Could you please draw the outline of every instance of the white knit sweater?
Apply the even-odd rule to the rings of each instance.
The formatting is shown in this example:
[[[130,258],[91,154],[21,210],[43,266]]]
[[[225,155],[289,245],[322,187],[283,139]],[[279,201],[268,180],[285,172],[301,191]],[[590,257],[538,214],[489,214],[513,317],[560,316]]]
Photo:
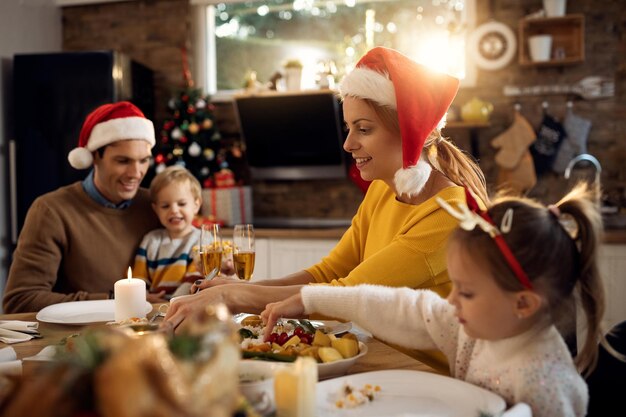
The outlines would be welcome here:
[[[302,293],[306,314],[315,312],[355,322],[379,338],[411,349],[439,349],[447,356],[452,376],[492,391],[503,397],[509,405],[521,402],[530,404],[534,417],[558,417],[585,416],[588,402],[588,393],[586,384],[575,368],[570,353],[556,328],[533,330],[514,337],[497,341],[489,341],[469,338],[454,315],[454,307],[432,291],[367,285],[340,288],[314,285],[303,287]]]

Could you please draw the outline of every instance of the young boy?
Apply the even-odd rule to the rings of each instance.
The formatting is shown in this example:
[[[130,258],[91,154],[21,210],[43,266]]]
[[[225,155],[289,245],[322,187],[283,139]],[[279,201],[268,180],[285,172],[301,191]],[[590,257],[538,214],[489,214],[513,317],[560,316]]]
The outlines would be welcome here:
[[[188,170],[181,166],[175,165],[167,168],[156,176],[150,184],[150,197],[152,201],[152,206],[164,228],[151,231],[144,236],[136,253],[133,276],[144,279],[147,283],[149,288],[148,300],[156,302],[172,295],[183,282],[192,282],[200,277],[192,257],[192,247],[197,245],[200,237],[200,230],[191,223],[200,208],[201,196],[201,187],[198,181]]]

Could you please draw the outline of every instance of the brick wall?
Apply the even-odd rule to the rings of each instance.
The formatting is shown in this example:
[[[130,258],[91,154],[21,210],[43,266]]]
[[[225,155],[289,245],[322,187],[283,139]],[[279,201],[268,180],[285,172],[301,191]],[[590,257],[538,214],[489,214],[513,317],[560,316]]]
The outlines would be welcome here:
[[[155,116],[158,127],[166,116],[166,105],[174,90],[183,87],[181,48],[185,47],[190,51],[191,33],[189,0],[143,0],[137,1],[119,2],[63,8],[63,50],[70,51],[109,49],[121,51],[140,63],[155,71]]]
[[[587,149],[601,161],[603,169],[602,178],[604,187],[613,199],[626,206],[626,125],[626,10],[622,0],[568,0],[566,13],[583,13],[586,20],[585,63],[557,68],[522,68],[517,63],[517,57],[506,68],[496,71],[479,71],[477,87],[461,90],[454,104],[459,106],[475,96],[493,103],[495,107],[491,127],[480,131],[480,163],[490,183],[494,181],[497,171],[489,141],[508,127],[513,115],[513,104],[518,100],[522,106],[522,113],[536,126],[541,116],[541,101],[548,100],[550,113],[561,119],[565,112],[566,96],[526,97],[518,99],[505,97],[502,90],[505,85],[527,86],[553,84],[572,84],[587,76],[596,75],[616,78],[616,97],[595,101],[574,101],[574,112],[593,121]],[[156,80],[157,126],[164,117],[164,108],[172,90],[182,86],[180,47],[185,46],[189,49],[191,36],[188,0],[145,0],[138,1],[63,8],[63,46],[65,50],[116,49],[126,53],[134,59],[155,70]],[[362,195],[356,188],[348,180],[341,182],[308,183],[302,182],[270,184],[261,182],[255,186],[255,214],[262,215],[345,217],[353,212]],[[478,24],[486,22],[491,17],[508,25],[517,33],[518,19],[541,8],[541,0],[478,0]],[[531,194],[547,202],[556,200],[568,184],[560,175],[549,174],[541,179]],[[455,131],[453,139],[467,148],[467,137]],[[323,198],[310,198],[314,191],[323,191]],[[490,3],[494,6],[490,16],[488,8]]]

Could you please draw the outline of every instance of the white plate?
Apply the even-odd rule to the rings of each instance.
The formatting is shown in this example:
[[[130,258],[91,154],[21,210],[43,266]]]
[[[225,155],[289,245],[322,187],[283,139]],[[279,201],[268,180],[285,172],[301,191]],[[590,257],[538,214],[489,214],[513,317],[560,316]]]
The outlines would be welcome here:
[[[79,325],[90,323],[114,321],[115,309],[114,300],[89,300],[87,301],[80,301],[60,303],[51,305],[44,308],[37,313],[36,319],[42,322]],[[145,310],[146,315],[152,310],[152,305],[146,301]]]
[[[349,331],[352,327],[352,322],[342,322],[331,320],[309,320],[313,327],[321,330],[328,334],[338,334],[343,333]],[[245,318],[254,314],[243,313],[235,314],[234,318],[235,322],[239,324]],[[283,321],[287,322],[289,319],[284,318]]]
[[[498,415],[505,410],[506,405],[504,399],[489,391],[460,380],[431,373],[407,370],[384,370],[350,375],[317,383],[316,400],[318,417],[330,416],[389,417],[397,416],[408,417],[476,417],[483,413],[493,415]],[[337,409],[334,403],[336,396],[346,382],[359,390],[366,384],[378,385],[381,389],[372,402],[350,409]]]

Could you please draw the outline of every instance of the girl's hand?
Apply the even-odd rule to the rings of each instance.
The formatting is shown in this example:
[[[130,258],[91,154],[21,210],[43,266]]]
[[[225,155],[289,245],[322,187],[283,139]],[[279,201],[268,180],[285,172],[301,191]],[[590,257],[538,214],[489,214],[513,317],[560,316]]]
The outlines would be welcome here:
[[[278,320],[284,317],[295,318],[300,318],[304,316],[304,307],[300,291],[298,293],[280,302],[272,303],[268,304],[265,309],[261,314],[261,317],[266,326],[264,334],[264,340],[267,341],[275,326]]]

